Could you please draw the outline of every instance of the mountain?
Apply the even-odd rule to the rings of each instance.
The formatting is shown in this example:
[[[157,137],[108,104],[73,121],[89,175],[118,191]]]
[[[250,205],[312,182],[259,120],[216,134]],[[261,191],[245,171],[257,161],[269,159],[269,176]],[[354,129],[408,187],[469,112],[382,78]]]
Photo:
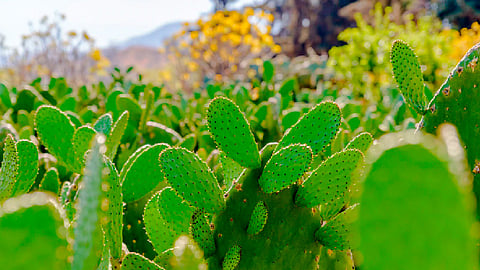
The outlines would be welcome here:
[[[110,61],[112,66],[115,67],[126,68],[133,65],[138,71],[161,68],[166,63],[166,57],[157,50],[163,45],[164,40],[170,37],[181,29],[183,23],[179,22],[174,22],[163,25],[148,33],[131,38],[123,42],[118,43],[102,50],[104,54]]]
[[[138,46],[153,47],[157,48],[163,45],[163,41],[168,38],[172,36],[176,32],[180,31],[182,24],[181,22],[172,22],[174,23],[169,23],[161,26],[150,32],[143,35],[136,36],[129,39],[116,45],[119,49],[123,49],[132,46]]]

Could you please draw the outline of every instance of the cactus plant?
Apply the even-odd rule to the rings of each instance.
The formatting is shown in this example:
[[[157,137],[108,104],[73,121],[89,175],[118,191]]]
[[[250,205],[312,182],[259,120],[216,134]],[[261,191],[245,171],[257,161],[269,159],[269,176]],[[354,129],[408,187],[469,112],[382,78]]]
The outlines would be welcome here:
[[[480,134],[480,129],[476,123],[480,123],[480,115],[477,101],[480,97],[480,93],[477,88],[480,87],[480,68],[476,68],[480,55],[480,43],[471,48],[452,71],[447,79],[434,95],[433,99],[429,101],[427,106],[423,110],[424,98],[422,95],[423,81],[421,75],[420,66],[411,48],[401,41],[396,41],[393,45],[391,55],[392,62],[395,78],[400,86],[407,102],[423,114],[422,119],[418,125],[418,128],[427,132],[435,134],[440,125],[447,122],[456,126],[458,130],[460,137],[466,147],[469,165],[474,175],[474,189],[478,201],[480,201],[480,146],[477,142],[477,139]],[[480,207],[477,207],[477,216],[480,216]],[[413,85],[415,88],[408,87]]]
[[[477,251],[473,233],[473,218],[472,195],[467,188],[471,188],[469,176],[465,171],[465,165],[462,148],[454,129],[447,142],[447,150],[434,136],[406,133],[384,135],[376,146],[371,149],[367,165],[369,169],[363,187],[358,216],[358,235],[360,239],[359,250],[363,259],[362,269],[478,269]],[[443,133],[452,131],[443,129]]]
[[[328,158],[317,168],[310,168],[313,154],[318,159],[337,132],[341,118],[341,112],[337,105],[331,102],[323,102],[313,108],[288,131],[279,143],[268,144],[259,152],[248,124],[239,108],[227,98],[220,97],[212,100],[207,109],[207,122],[213,137],[221,150],[233,161],[247,167],[233,181],[232,188],[222,190],[213,172],[199,156],[183,148],[167,148],[160,153],[160,166],[170,186],[155,195],[147,205],[144,216],[147,231],[158,254],[168,255],[175,238],[183,234],[191,234],[204,253],[210,269],[250,269],[254,268],[271,269],[315,269],[322,244],[329,249],[346,250],[350,248],[349,240],[345,233],[347,229],[338,234],[329,228],[336,226],[350,226],[343,223],[350,214],[348,198],[334,210],[330,220],[322,220],[320,212],[311,210],[313,206],[329,203],[348,194],[353,171],[362,163],[363,155],[359,150],[353,148],[344,150]],[[168,260],[157,260],[169,268]],[[225,123],[234,123],[238,131]],[[342,211],[345,206],[348,210]]]
[[[37,175],[38,167],[38,151],[36,147],[32,142],[25,140],[21,140],[17,142],[15,140],[11,135],[7,135],[4,145],[4,149],[2,166],[0,170],[0,202],[6,200],[7,198],[27,193],[33,184]]]

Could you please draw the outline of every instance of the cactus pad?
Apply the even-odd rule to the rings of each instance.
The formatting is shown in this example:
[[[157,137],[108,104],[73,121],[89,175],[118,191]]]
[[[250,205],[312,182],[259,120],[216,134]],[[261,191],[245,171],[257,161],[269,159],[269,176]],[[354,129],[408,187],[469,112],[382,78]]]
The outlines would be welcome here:
[[[113,120],[111,115],[109,114],[105,114],[98,118],[94,125],[95,132],[96,131],[106,136],[108,136],[110,133],[112,125]]]
[[[397,133],[380,138],[380,145],[390,144],[390,149],[375,148],[378,159],[370,161],[371,168],[365,179],[363,192],[360,203],[358,226],[360,239],[359,249],[364,259],[363,267],[370,269],[475,269],[478,264],[476,257],[477,250],[471,232],[474,218],[470,207],[466,207],[465,194],[459,190],[458,183],[465,182],[464,175],[456,175],[449,171],[449,163],[445,162],[445,156],[436,154],[442,152],[432,149],[431,142],[436,140],[432,137],[424,138],[422,144],[392,145],[392,142],[400,141]],[[403,137],[403,142],[413,140]],[[383,138],[387,144],[381,144]]]
[[[58,161],[65,165],[69,165],[69,157],[72,146],[72,140],[74,136],[75,128],[67,115],[55,107],[43,105],[39,107],[35,115],[35,124],[38,134],[38,136],[42,144],[45,145],[49,152],[56,157]]]
[[[227,98],[221,97],[217,97],[210,102],[207,111],[207,121],[208,127],[215,141],[221,150],[226,153],[226,155],[245,167],[250,167],[255,168],[260,166],[260,161],[259,152],[249,125],[244,115],[240,110],[240,108]]]
[[[47,270],[60,270],[69,269],[67,261],[69,254],[69,249],[67,239],[67,231],[65,227],[65,221],[58,206],[56,198],[45,193],[39,192],[30,194],[26,194],[6,201],[0,209],[0,263],[2,269],[24,269]]]
[[[259,184],[264,192],[271,193],[281,191],[297,181],[305,172],[309,166],[312,159],[312,150],[306,145],[298,144],[294,144],[281,149],[277,152],[273,154],[271,158],[267,163],[259,180]]]
[[[335,202],[339,197],[343,197],[350,187],[352,173],[363,158],[362,153],[358,150],[349,149],[335,154],[323,162],[305,181],[298,190],[295,200],[297,205],[307,207],[313,207],[320,204],[324,205]]]
[[[353,205],[344,211],[340,213],[321,227],[315,234],[315,236],[320,242],[323,246],[332,250],[341,250],[341,251],[352,248],[351,245],[351,227],[352,223],[356,220],[357,216],[358,209],[357,205]]]
[[[206,163],[201,160],[197,155],[183,148],[168,148],[163,151],[160,156],[160,164],[167,180],[180,196],[184,198],[191,205],[199,208],[209,213],[215,213],[223,209],[225,203],[222,192],[214,175]]]
[[[122,176],[125,176],[122,180],[122,186],[123,200],[126,202],[130,202],[138,200],[154,189],[165,178],[160,168],[158,158],[161,152],[165,149],[169,147],[169,145],[161,143],[163,144],[157,144],[149,147],[138,155],[133,156],[133,162],[128,162],[129,166],[122,169]],[[124,169],[125,173],[123,174]]]
[[[145,270],[159,270],[164,269],[153,262],[149,260],[141,255],[137,253],[128,253],[123,260],[121,269],[126,270],[136,270],[140,269]]]
[[[128,122],[129,117],[129,113],[130,112],[127,111],[123,112],[115,123],[108,137],[105,144],[107,148],[105,155],[111,160],[115,157],[117,150],[126,129]]]
[[[236,268],[240,261],[241,255],[241,248],[237,245],[235,245],[231,247],[226,254],[222,264],[223,268],[223,270],[232,270]]]
[[[17,196],[28,192],[34,183],[38,172],[38,151],[37,146],[33,143],[29,141],[25,140],[19,140],[16,145],[18,154],[18,165],[19,169],[16,182],[11,196]]]
[[[5,140],[4,145],[4,149],[2,166],[0,170],[0,202],[1,202],[10,197],[12,193],[18,173],[18,157],[16,145],[14,138],[9,134]]]
[[[366,132],[360,134],[355,137],[349,142],[345,148],[346,149],[357,149],[361,151],[362,153],[366,153],[366,152],[372,143],[373,142],[373,138],[371,134]]]
[[[176,239],[183,234],[188,234],[190,225],[191,218],[193,214],[193,209],[184,201],[178,196],[172,188],[168,187],[155,194],[146,205],[144,215],[145,228],[154,247],[157,252],[160,253],[173,247]]]
[[[256,205],[253,211],[248,225],[247,232],[248,234],[253,235],[259,234],[263,229],[266,224],[268,217],[268,211],[263,201],[259,201]]]
[[[195,211],[192,217],[191,226],[190,230],[194,240],[196,241],[199,247],[203,249],[205,258],[211,256],[215,251],[215,244],[214,240],[213,233],[210,228],[210,225],[207,220],[204,213],[201,211]]]
[[[298,143],[302,144],[306,144],[312,149],[313,155],[318,155],[332,140],[335,136],[340,126],[341,112],[338,106],[332,102],[322,102],[310,110],[307,114],[303,115],[294,126],[287,130],[278,145],[276,151],[289,145]]]
[[[424,86],[423,77],[417,57],[411,48],[403,41],[398,40],[393,43],[391,51],[391,61],[393,68],[394,77],[398,84],[401,92],[405,98],[406,102],[415,109],[419,113],[423,115],[426,109],[427,101],[424,91]]]

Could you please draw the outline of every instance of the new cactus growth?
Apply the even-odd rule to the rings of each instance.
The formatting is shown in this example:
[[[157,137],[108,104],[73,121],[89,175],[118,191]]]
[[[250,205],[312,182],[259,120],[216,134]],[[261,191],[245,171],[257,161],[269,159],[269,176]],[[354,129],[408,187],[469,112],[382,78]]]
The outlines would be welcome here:
[[[170,187],[156,194],[147,205],[144,216],[147,231],[157,253],[167,255],[173,246],[174,239],[182,234],[191,234],[204,253],[210,269],[315,269],[322,245],[330,249],[346,250],[350,248],[347,235],[350,218],[353,208],[349,208],[348,197],[352,173],[361,163],[364,155],[354,145],[365,150],[371,140],[365,135],[351,143],[350,147],[328,158],[317,168],[309,168],[314,156],[319,159],[322,152],[336,135],[342,117],[338,106],[331,102],[324,102],[314,107],[306,114],[288,131],[279,143],[268,144],[259,153],[250,131],[249,124],[237,106],[231,100],[221,97],[213,100],[208,107],[207,119],[212,135],[222,152],[227,153],[220,160],[230,174],[231,188],[227,186],[222,190],[213,172],[199,156],[183,148],[166,148],[160,155],[160,166]],[[341,198],[342,203],[332,210],[331,220],[322,220],[320,211],[311,210],[313,206],[330,203]],[[229,163],[247,166],[238,177],[232,176],[237,169],[228,169]],[[227,123],[233,123],[239,130],[230,127]],[[163,260],[166,268],[171,267]]]
[[[480,123],[480,108],[478,107],[480,96],[480,68],[477,68],[477,63],[480,56],[480,44],[477,44],[469,50],[463,58],[452,71],[447,79],[436,93],[425,109],[419,111],[423,116],[421,121],[418,125],[419,128],[430,133],[436,134],[438,127],[443,123],[451,123],[457,127],[460,137],[466,148],[469,165],[474,174],[474,189],[478,201],[480,201],[480,144],[476,141],[480,135],[480,129],[477,124]],[[398,41],[393,44],[391,57],[394,68],[395,77],[408,103],[416,108],[420,108],[419,104],[423,103],[418,85],[423,85],[423,80],[421,76],[411,76],[411,74],[421,74],[419,64],[411,65],[412,62],[417,61],[413,52],[403,41]],[[480,207],[477,207],[477,214],[480,218]],[[408,88],[407,86],[417,86]]]

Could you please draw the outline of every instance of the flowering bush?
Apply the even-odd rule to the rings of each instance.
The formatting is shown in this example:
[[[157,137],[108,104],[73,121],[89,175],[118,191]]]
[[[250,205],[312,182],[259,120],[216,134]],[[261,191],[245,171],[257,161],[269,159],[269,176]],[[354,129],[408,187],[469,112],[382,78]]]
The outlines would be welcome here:
[[[168,55],[170,67],[161,72],[161,77],[169,87],[186,90],[190,90],[199,86],[206,79],[212,79],[233,78],[233,74],[240,74],[247,68],[250,61],[261,57],[269,57],[281,51],[280,46],[275,43],[271,34],[271,24],[274,20],[273,15],[261,11],[257,12],[250,8],[246,8],[243,13],[236,11],[218,11],[206,18],[198,20],[193,24],[185,23],[181,31],[165,42],[164,52]],[[178,78],[182,81],[180,85]]]
[[[357,27],[347,29],[338,36],[339,40],[345,41],[348,45],[332,48],[329,52],[328,66],[335,72],[334,81],[340,89],[352,91],[355,96],[363,96],[371,100],[379,100],[381,88],[391,86],[391,68],[389,60],[389,52],[393,41],[397,39],[405,40],[414,47],[421,63],[425,69],[423,73],[425,81],[432,89],[437,87],[441,84],[451,68],[457,60],[449,56],[452,51],[452,42],[457,31],[443,28],[441,23],[437,18],[430,16],[422,16],[415,22],[412,15],[407,15],[405,24],[401,25],[394,23],[390,17],[392,10],[389,6],[384,10],[378,3],[374,10],[375,21],[373,25],[367,24],[360,14],[356,14]]]

